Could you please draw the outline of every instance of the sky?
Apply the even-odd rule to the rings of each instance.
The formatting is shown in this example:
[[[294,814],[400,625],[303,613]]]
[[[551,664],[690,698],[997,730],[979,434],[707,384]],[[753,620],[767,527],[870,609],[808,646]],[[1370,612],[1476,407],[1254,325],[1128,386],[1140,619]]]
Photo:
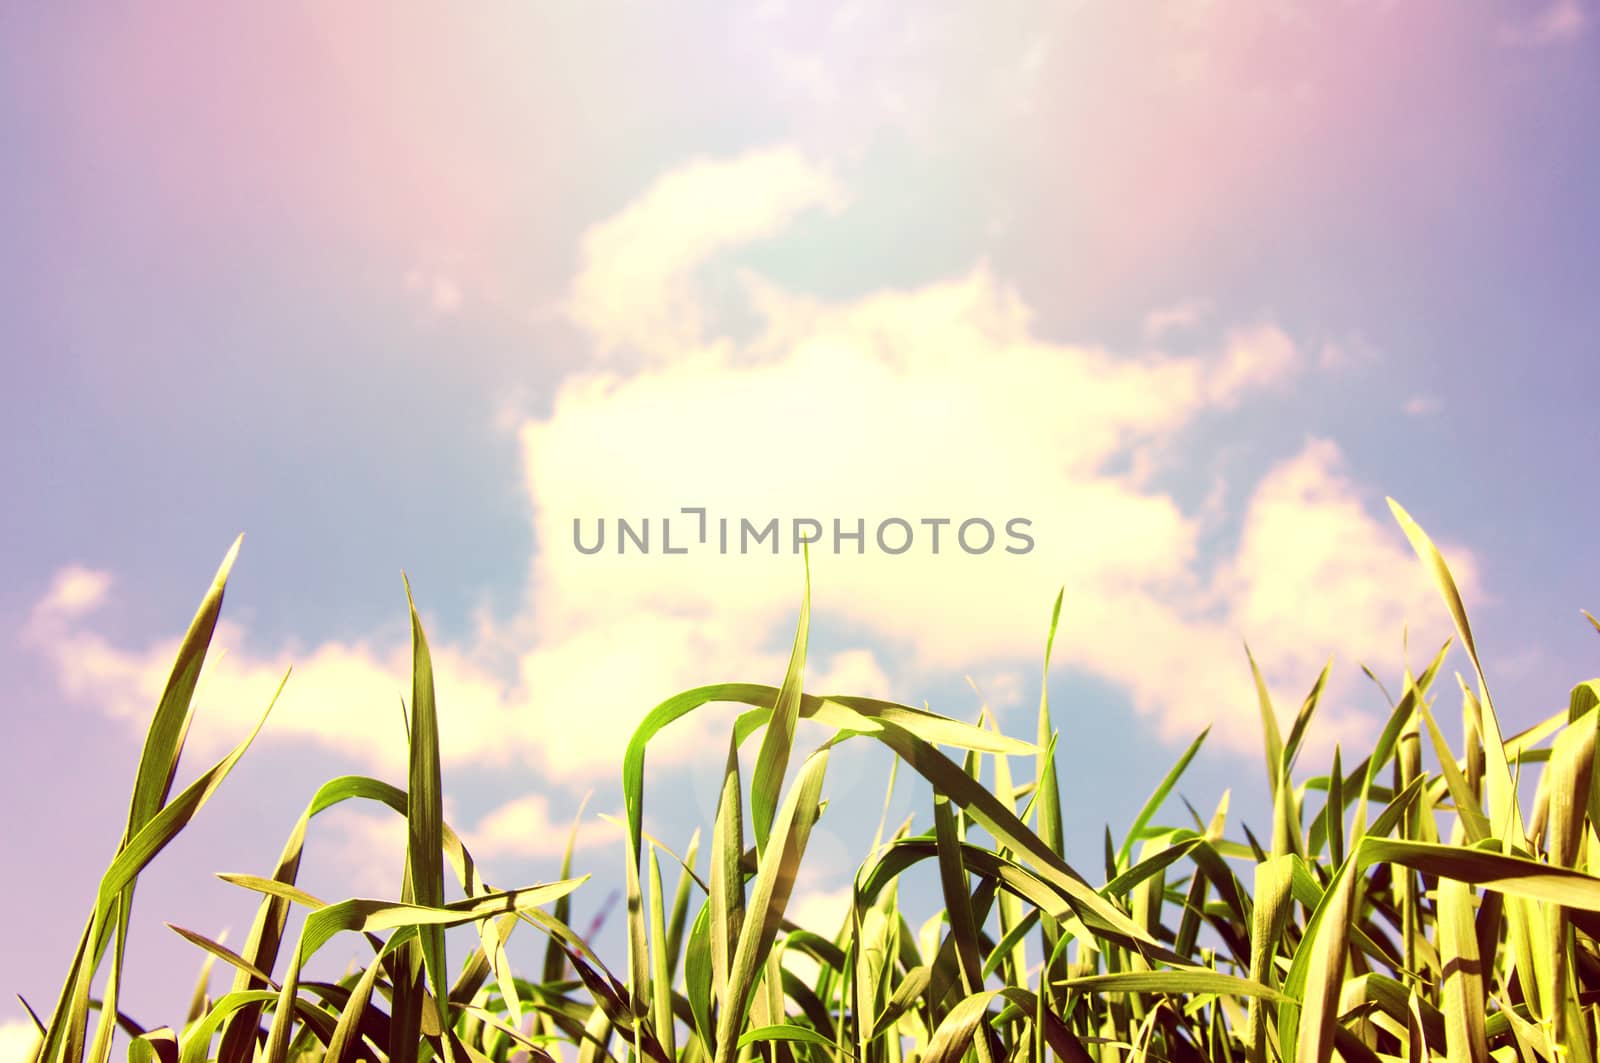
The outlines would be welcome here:
[[[143,733],[182,633],[231,541],[244,533],[179,780],[231,749],[294,669],[262,737],[199,819],[141,878],[125,1010],[148,1025],[179,1021],[201,954],[161,924],[244,937],[254,905],[213,871],[265,872],[319,782],[352,771],[403,781],[410,649],[403,570],[435,650],[448,814],[497,885],[551,879],[582,801],[576,922],[603,915],[620,874],[620,752],[649,707],[702,682],[780,682],[807,577],[795,540],[812,532],[809,691],[882,696],[1033,737],[1051,603],[1064,596],[1050,677],[1071,862],[1096,875],[1103,830],[1121,831],[1190,739],[1211,729],[1181,792],[1205,814],[1231,789],[1235,822],[1263,823],[1259,724],[1246,643],[1285,714],[1333,662],[1301,774],[1376,733],[1390,691],[1450,635],[1449,618],[1384,503],[1392,495],[1438,540],[1461,584],[1503,722],[1514,731],[1552,714],[1595,668],[1596,554],[1600,300],[1600,13],[1589,0],[1490,4],[1206,2],[798,5],[494,5],[397,13],[361,5],[10,5],[0,12],[0,357],[0,663],[8,682],[0,772],[8,925],[0,988],[49,1008],[122,823]],[[831,919],[883,807],[887,760],[848,746],[834,760],[799,904]],[[710,819],[732,708],[709,708],[650,747],[647,829],[677,848]],[[312,828],[305,885],[328,895],[395,896],[404,846],[398,819],[343,809]],[[22,1010],[3,1005],[0,1051],[20,1055]],[[891,821],[931,810],[905,785],[890,800]],[[1438,703],[1448,731],[1459,704],[1448,680]],[[614,919],[599,942],[623,966]]]

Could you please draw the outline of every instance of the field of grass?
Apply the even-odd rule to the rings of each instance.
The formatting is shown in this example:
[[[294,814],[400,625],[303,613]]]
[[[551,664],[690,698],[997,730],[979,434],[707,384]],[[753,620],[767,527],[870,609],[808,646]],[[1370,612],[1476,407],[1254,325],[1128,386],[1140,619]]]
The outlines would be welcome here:
[[[885,700],[803,693],[809,594],[782,685],[727,684],[689,690],[658,705],[638,726],[621,769],[626,811],[627,957],[609,967],[570,926],[571,848],[559,881],[506,890],[488,885],[442,813],[439,729],[428,644],[414,608],[407,786],[352,775],[328,782],[313,796],[267,875],[227,877],[259,897],[256,918],[240,950],[181,930],[233,983],[214,999],[203,976],[182,1023],[145,1029],[117,1010],[138,875],[202,808],[250,745],[254,733],[177,795],[171,792],[197,680],[219,613],[235,543],[189,629],[147,733],[120,848],[104,876],[57,1001],[40,1024],[39,1060],[102,1063],[120,1025],[133,1061],[385,1060],[750,1061],[1242,1060],[1594,1060],[1600,1033],[1600,797],[1595,775],[1600,680],[1575,686],[1569,707],[1520,735],[1503,735],[1454,580],[1428,536],[1396,505],[1395,516],[1441,591],[1472,673],[1452,684],[1438,674],[1445,649],[1418,675],[1405,674],[1378,742],[1360,755],[1336,751],[1320,775],[1294,771],[1327,673],[1318,678],[1285,730],[1256,673],[1272,814],[1269,834],[1229,823],[1227,804],[1172,826],[1157,821],[1199,742],[1167,774],[1124,839],[1107,838],[1102,866],[1073,868],[1064,858],[1050,706],[1042,697],[1033,742]],[[796,926],[785,913],[817,817],[831,748],[842,741],[879,742],[932,787],[932,808],[895,830],[885,825],[855,881],[844,929]],[[642,831],[647,750],[661,729],[708,704],[740,703],[714,823],[677,853]],[[309,819],[345,801],[382,802],[408,822],[404,883],[396,899],[320,901],[296,886]],[[363,935],[371,960],[334,983],[300,977],[307,961],[339,934]],[[913,927],[898,904],[901,876],[925,861],[937,874],[944,909]],[[512,970],[505,944],[514,931],[544,940],[541,970]],[[473,927],[478,945],[466,958],[447,956],[446,927]],[[794,748],[801,718],[836,732],[820,749]],[[758,742],[748,780],[737,751]],[[464,899],[446,903],[446,875],[456,878]],[[1535,773],[1538,789],[1527,809],[1518,794]]]

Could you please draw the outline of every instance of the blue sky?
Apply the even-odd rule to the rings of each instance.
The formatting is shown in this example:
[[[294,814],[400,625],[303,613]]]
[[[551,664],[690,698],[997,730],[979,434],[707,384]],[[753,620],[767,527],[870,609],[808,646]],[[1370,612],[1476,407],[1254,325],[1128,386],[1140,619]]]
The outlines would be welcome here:
[[[12,683],[1,785],[11,866],[0,900],[23,912],[0,961],[2,987],[48,1007],[122,816],[143,727],[170,651],[234,534],[247,533],[186,771],[232,742],[290,662],[294,696],[196,827],[157,863],[141,895],[130,1012],[164,1022],[183,1003],[198,956],[159,923],[245,932],[249,903],[209,872],[263,869],[319,780],[349,770],[394,774],[407,630],[399,571],[406,570],[437,648],[452,818],[484,843],[498,881],[546,879],[571,814],[615,809],[619,745],[650,704],[699,681],[779,679],[802,584],[798,558],[575,556],[570,521],[704,504],[733,517],[1029,516],[1040,544],[1029,556],[813,556],[815,683],[975,716],[974,677],[1011,733],[1031,734],[1048,606],[1065,585],[1064,631],[1053,681],[1077,862],[1096,869],[1100,830],[1123,825],[1191,735],[1216,724],[1184,793],[1207,812],[1227,786],[1245,814],[1260,794],[1243,641],[1257,650],[1281,705],[1295,704],[1329,656],[1335,673],[1321,748],[1357,739],[1383,709],[1357,662],[1398,681],[1402,623],[1420,662],[1449,627],[1382,501],[1400,498],[1457,564],[1502,713],[1512,729],[1545,717],[1593,670],[1600,565],[1593,550],[1600,216],[1600,28],[1588,3],[1011,6],[984,15],[852,5],[609,17],[607,12],[385,18],[292,5],[251,16],[187,9],[0,14],[0,304],[6,321],[0,661]],[[313,841],[312,879],[329,894],[394,889],[400,852],[376,821],[350,816]],[[663,749],[652,827],[675,842],[708,817],[720,722]],[[881,799],[881,763],[848,757],[834,770],[834,807],[870,807],[825,834],[812,894],[838,889]],[[581,856],[611,879],[621,850],[595,825]]]

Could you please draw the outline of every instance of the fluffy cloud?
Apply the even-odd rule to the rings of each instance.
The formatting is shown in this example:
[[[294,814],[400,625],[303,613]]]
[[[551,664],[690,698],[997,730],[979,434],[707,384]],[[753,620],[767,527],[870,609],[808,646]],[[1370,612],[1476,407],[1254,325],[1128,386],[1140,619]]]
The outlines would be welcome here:
[[[457,829],[488,882],[505,885],[510,879],[501,871],[513,860],[538,859],[547,867],[542,878],[555,878],[573,823],[552,817],[546,795],[531,793],[501,804],[471,823],[461,821],[454,802],[447,799],[446,820]],[[325,861],[342,869],[344,887],[375,897],[395,896],[406,851],[406,820],[389,810],[374,811],[347,806],[329,810],[318,822],[318,837],[311,843],[322,849]],[[580,819],[574,847],[577,852],[620,846],[621,831],[613,822],[590,812]]]
[[[39,1040],[37,1031],[30,1021],[14,1021],[0,1024],[0,1063],[23,1063],[31,1058]]]
[[[467,835],[466,842],[474,855],[487,858],[502,856],[532,856],[555,857],[565,852],[572,825],[552,820],[547,797],[534,793],[507,802],[483,817]],[[574,849],[585,849],[618,843],[622,834],[613,821],[590,816],[579,824],[574,843]]]
[[[440,752],[446,764],[534,768],[557,778],[589,778],[613,773],[642,713],[672,693],[734,674],[771,683],[782,677],[787,654],[761,646],[761,636],[708,623],[680,624],[669,614],[611,618],[530,650],[521,658],[518,681],[510,682],[486,668],[467,647],[433,646],[436,697],[444,712]],[[292,675],[273,711],[267,741],[310,741],[336,750],[390,779],[405,776],[406,750],[399,705],[411,695],[409,644],[376,648],[364,643],[326,643],[291,662],[287,653],[225,652],[247,642],[242,628],[224,621],[219,626],[196,692],[197,717],[206,722],[190,736],[190,746],[212,753],[238,740],[264,709],[292,662]],[[57,586],[34,610],[23,639],[52,661],[65,694],[100,706],[109,716],[142,722],[159,699],[180,642],[175,638],[132,649],[115,646],[90,627],[88,609],[64,610],[58,602]],[[886,696],[888,684],[870,652],[850,650],[820,655],[810,673],[826,687]],[[651,754],[665,761],[683,758],[700,748],[700,738],[712,721],[669,728]]]
[[[1442,630],[1438,608],[1378,498],[1352,481],[1332,440],[1310,440],[1248,488],[1234,546],[1212,543],[1213,504],[1189,511],[1169,485],[1200,474],[1186,461],[1201,427],[1268,391],[1290,386],[1315,356],[1273,324],[1211,330],[1211,347],[1184,357],[1074,345],[1038,334],[1026,303],[984,263],[945,281],[825,304],[746,272],[742,284],[759,333],[743,343],[720,333],[717,313],[695,294],[694,273],[721,250],[776,233],[805,209],[842,202],[828,171],[787,148],[688,166],[659,180],[636,202],[589,230],[568,310],[593,343],[593,366],[562,379],[547,416],[526,420],[519,432],[536,544],[523,614],[510,627],[530,637],[509,674],[486,667],[481,650],[507,633],[488,629],[479,642],[434,647],[447,762],[527,766],[568,781],[612,772],[637,720],[664,696],[693,685],[731,679],[773,682],[781,674],[803,576],[790,536],[797,518],[814,519],[825,533],[811,560],[817,629],[828,648],[811,665],[808,688],[916,698],[929,680],[992,673],[1037,657],[1050,598],[1067,588],[1056,660],[1118,685],[1159,734],[1176,737],[1212,722],[1220,743],[1254,749],[1256,707],[1239,640],[1249,639],[1280,697],[1296,701],[1327,655],[1392,667],[1406,618]],[[396,697],[408,691],[407,647],[330,642],[301,657],[270,733],[323,743],[397,773],[403,752]],[[177,644],[116,648],[93,631],[90,610],[107,593],[104,573],[67,568],[35,610],[27,637],[58,664],[64,687],[120,716],[148,712]],[[252,647],[206,675],[201,711],[243,725],[269,695],[288,660]],[[485,843],[509,853],[548,832],[547,809],[532,797],[479,824]],[[781,522],[779,553],[716,550],[719,519]],[[701,753],[707,725],[679,724],[651,752],[658,762]],[[977,556],[959,548],[958,525],[974,517],[992,522],[1001,540]],[[873,530],[894,517],[908,522],[915,548],[889,557],[873,541]],[[1340,683],[1323,736],[1347,735],[1365,726]],[[617,518],[653,526],[651,553],[618,552]],[[593,531],[603,518],[612,538],[593,556],[575,549],[574,522]],[[1032,550],[1006,554],[1005,523],[1027,518]],[[620,347],[646,356],[641,367],[626,370],[606,357]],[[669,519],[684,555],[665,556],[662,521]],[[1469,595],[1474,585],[1470,557],[1450,551]],[[831,534],[864,526],[863,550]],[[244,647],[243,633],[225,625],[218,643]],[[941,520],[942,548],[933,553],[929,520]],[[688,507],[706,509],[705,543]]]
[[[1194,328],[1202,322],[1212,310],[1208,300],[1194,298],[1155,310],[1146,315],[1144,326],[1145,336],[1151,340],[1158,340],[1170,334],[1184,332]]]
[[[592,335],[601,356],[621,348],[658,359],[680,355],[702,340],[701,304],[692,285],[696,269],[718,251],[777,233],[797,214],[807,209],[839,206],[843,194],[829,174],[790,148],[754,152],[732,160],[700,160],[661,177],[637,200],[615,216],[591,228],[583,239],[580,270],[572,285],[569,314]]]

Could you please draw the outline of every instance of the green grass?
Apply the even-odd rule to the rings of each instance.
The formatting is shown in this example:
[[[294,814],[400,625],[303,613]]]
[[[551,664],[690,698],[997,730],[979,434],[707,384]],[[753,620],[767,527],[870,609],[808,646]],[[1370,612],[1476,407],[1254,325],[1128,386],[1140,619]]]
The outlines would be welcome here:
[[[1050,707],[1042,696],[1034,742],[889,701],[803,692],[810,589],[801,607],[791,662],[779,687],[728,683],[683,692],[647,713],[624,756],[627,965],[615,971],[570,927],[571,841],[559,881],[506,890],[490,886],[442,814],[439,729],[428,644],[414,607],[407,788],[356,775],[330,781],[311,798],[269,876],[225,876],[258,897],[255,921],[238,952],[190,930],[174,928],[205,954],[201,979],[182,1023],[145,1029],[117,1009],[138,875],[208,802],[257,733],[175,796],[171,787],[192,714],[191,700],[239,544],[229,551],[184,640],[146,736],[122,841],[106,873],[39,1047],[38,1060],[102,1063],[120,1025],[132,1060],[534,1060],[745,1063],[1061,1060],[1594,1060],[1600,1019],[1600,799],[1595,769],[1600,680],[1574,687],[1569,707],[1522,734],[1503,735],[1456,585],[1434,544],[1397,504],[1394,516],[1438,585],[1473,673],[1453,691],[1439,675],[1445,649],[1419,675],[1406,674],[1378,741],[1360,756],[1335,750],[1325,774],[1294,778],[1327,672],[1318,678],[1285,732],[1256,671],[1272,817],[1269,834],[1230,825],[1226,799],[1211,817],[1169,826],[1157,820],[1204,735],[1184,753],[1092,875],[1066,863]],[[849,916],[840,932],[792,923],[787,907],[822,801],[830,750],[843,741],[880,743],[932,788],[931,809],[880,838],[854,877]],[[730,736],[721,793],[702,867],[698,832],[680,856],[643,833],[647,749],[662,729],[709,704],[744,705]],[[407,854],[398,898],[322,901],[296,887],[310,819],[346,801],[380,802],[407,819]],[[334,983],[301,977],[306,964],[335,936],[354,934],[372,958]],[[936,876],[943,910],[915,928],[899,904],[901,879],[922,864]],[[544,939],[540,971],[514,971],[505,946],[515,932]],[[477,947],[452,965],[444,928],[473,926]],[[827,726],[834,736],[813,751],[794,747],[800,720]],[[231,988],[212,999],[207,976],[217,963],[232,970]],[[1461,703],[1459,738],[1438,718],[1446,698]],[[760,734],[750,780],[741,777],[739,749]],[[1520,783],[1537,776],[1538,791],[1524,810]],[[447,873],[465,899],[445,902]]]

